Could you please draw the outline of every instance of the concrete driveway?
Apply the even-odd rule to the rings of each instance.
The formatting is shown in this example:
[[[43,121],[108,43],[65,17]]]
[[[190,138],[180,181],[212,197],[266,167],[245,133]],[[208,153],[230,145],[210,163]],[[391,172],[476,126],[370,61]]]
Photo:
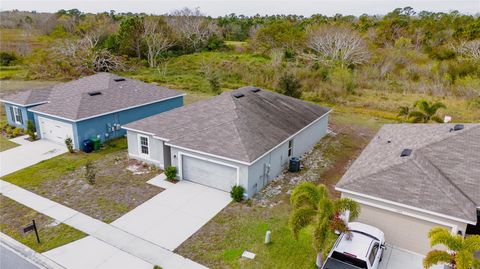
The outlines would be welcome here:
[[[422,255],[411,252],[397,248],[394,246],[388,246],[383,256],[382,262],[380,264],[379,269],[422,269],[424,268],[422,264],[424,256]],[[434,266],[430,269],[443,269],[443,266]]]
[[[112,223],[111,224],[125,231],[172,251],[186,240],[197,231],[226,206],[230,203],[231,199],[229,193],[211,188],[188,181],[181,181],[176,184],[171,184],[171,186],[159,194],[123,216]]]
[[[13,141],[20,144],[20,146],[1,152],[0,153],[0,177],[22,169],[51,158],[67,152],[66,146],[62,145],[43,139],[32,142],[17,138]]]

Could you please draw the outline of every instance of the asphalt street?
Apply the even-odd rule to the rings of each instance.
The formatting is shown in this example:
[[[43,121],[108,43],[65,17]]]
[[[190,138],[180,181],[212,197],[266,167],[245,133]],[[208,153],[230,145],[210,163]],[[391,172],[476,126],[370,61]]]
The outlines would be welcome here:
[[[4,245],[0,244],[0,269],[40,269],[40,267],[38,267],[26,260],[21,256],[7,248]]]

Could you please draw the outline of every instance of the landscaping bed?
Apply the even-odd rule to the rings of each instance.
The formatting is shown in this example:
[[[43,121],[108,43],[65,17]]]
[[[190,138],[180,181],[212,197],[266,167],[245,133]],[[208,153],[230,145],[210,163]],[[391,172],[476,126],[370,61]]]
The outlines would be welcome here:
[[[107,223],[111,222],[164,190],[145,182],[157,175],[161,171],[152,166],[141,163],[127,158],[127,147],[125,137],[107,142],[100,151],[87,154],[82,152],[66,153],[13,173],[1,178],[4,180],[26,189]],[[90,184],[85,177],[85,164],[90,160],[96,171],[95,184]]]
[[[23,205],[0,194],[0,231],[38,252],[44,252],[77,240],[86,236],[84,233],[62,223],[58,223],[53,219]],[[33,231],[26,233],[23,232],[23,228],[32,223],[32,220],[35,220],[41,242],[40,244],[36,241],[36,237]]]
[[[302,232],[298,241],[294,240],[288,225],[288,220],[291,208],[289,201],[289,194],[296,185],[303,181],[310,181],[319,184],[326,184],[332,195],[339,196],[334,190],[335,183],[339,180],[350,164],[358,155],[374,135],[380,126],[387,121],[355,114],[333,113],[330,122],[330,133],[318,143],[312,151],[305,155],[302,161],[303,168],[300,173],[293,173],[285,172],[272,182],[252,199],[242,203],[231,203],[200,230],[175,250],[183,256],[201,263],[211,268],[315,268],[315,258],[316,254],[312,246],[311,235],[306,231]],[[245,249],[257,254],[254,260],[245,259],[240,256]],[[263,242],[267,230],[271,231],[272,243],[266,246]]]

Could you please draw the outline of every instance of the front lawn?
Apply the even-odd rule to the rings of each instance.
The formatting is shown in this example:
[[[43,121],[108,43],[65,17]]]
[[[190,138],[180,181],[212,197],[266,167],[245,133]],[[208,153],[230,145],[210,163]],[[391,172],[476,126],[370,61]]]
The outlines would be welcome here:
[[[67,153],[39,163],[3,177],[2,179],[52,200],[60,203],[105,222],[111,222],[162,191],[162,189],[145,183],[159,173],[158,169],[127,158],[127,146],[125,137],[107,142],[100,151],[88,154],[81,152],[77,152],[73,154]],[[94,184],[89,184],[85,178],[85,165],[88,160],[92,161],[96,169],[96,179]]]
[[[3,151],[13,148],[17,146],[19,145],[15,143],[10,141],[10,140],[2,135],[0,135],[0,152]]]
[[[333,195],[339,195],[334,190],[334,185],[341,177],[349,165],[367,144],[381,125],[390,121],[377,119],[357,114],[333,113],[330,122],[331,133],[321,140],[302,162],[305,168],[299,173],[285,173],[271,183],[250,201],[241,204],[231,203],[200,230],[178,248],[176,252],[188,258],[199,262],[211,268],[315,268],[315,260],[316,254],[313,248],[310,235],[306,232],[302,233],[299,240],[295,241],[288,227],[288,219],[290,212],[289,193],[300,181],[311,181],[326,184]],[[257,254],[254,260],[240,258],[244,249]],[[267,230],[271,231],[272,244],[264,245],[263,240]]]
[[[58,223],[53,219],[23,205],[0,194],[0,231],[38,252],[44,252],[77,240],[86,236],[84,233],[62,223]],[[36,237],[33,231],[26,233],[22,232],[24,227],[32,223],[32,220],[35,220],[41,242],[39,245],[37,242]]]

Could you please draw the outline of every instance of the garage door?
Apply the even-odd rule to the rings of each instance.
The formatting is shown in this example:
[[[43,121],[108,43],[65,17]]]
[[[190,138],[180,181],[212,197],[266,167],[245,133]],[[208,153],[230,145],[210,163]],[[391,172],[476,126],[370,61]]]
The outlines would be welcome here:
[[[361,205],[361,213],[358,221],[374,226],[382,230],[385,234],[387,244],[393,245],[403,249],[425,255],[430,250],[428,237],[427,237],[429,230],[433,227],[442,225],[407,216],[397,213],[365,205]]]
[[[231,187],[235,185],[237,181],[237,169],[233,167],[228,166],[188,156],[182,155],[182,178],[186,180],[192,181],[203,185],[211,187],[229,192],[231,189]]]
[[[72,125],[67,123],[47,118],[42,117],[38,117],[41,134],[42,139],[47,139],[59,143],[64,144],[65,138],[69,137],[73,139],[73,129]]]

